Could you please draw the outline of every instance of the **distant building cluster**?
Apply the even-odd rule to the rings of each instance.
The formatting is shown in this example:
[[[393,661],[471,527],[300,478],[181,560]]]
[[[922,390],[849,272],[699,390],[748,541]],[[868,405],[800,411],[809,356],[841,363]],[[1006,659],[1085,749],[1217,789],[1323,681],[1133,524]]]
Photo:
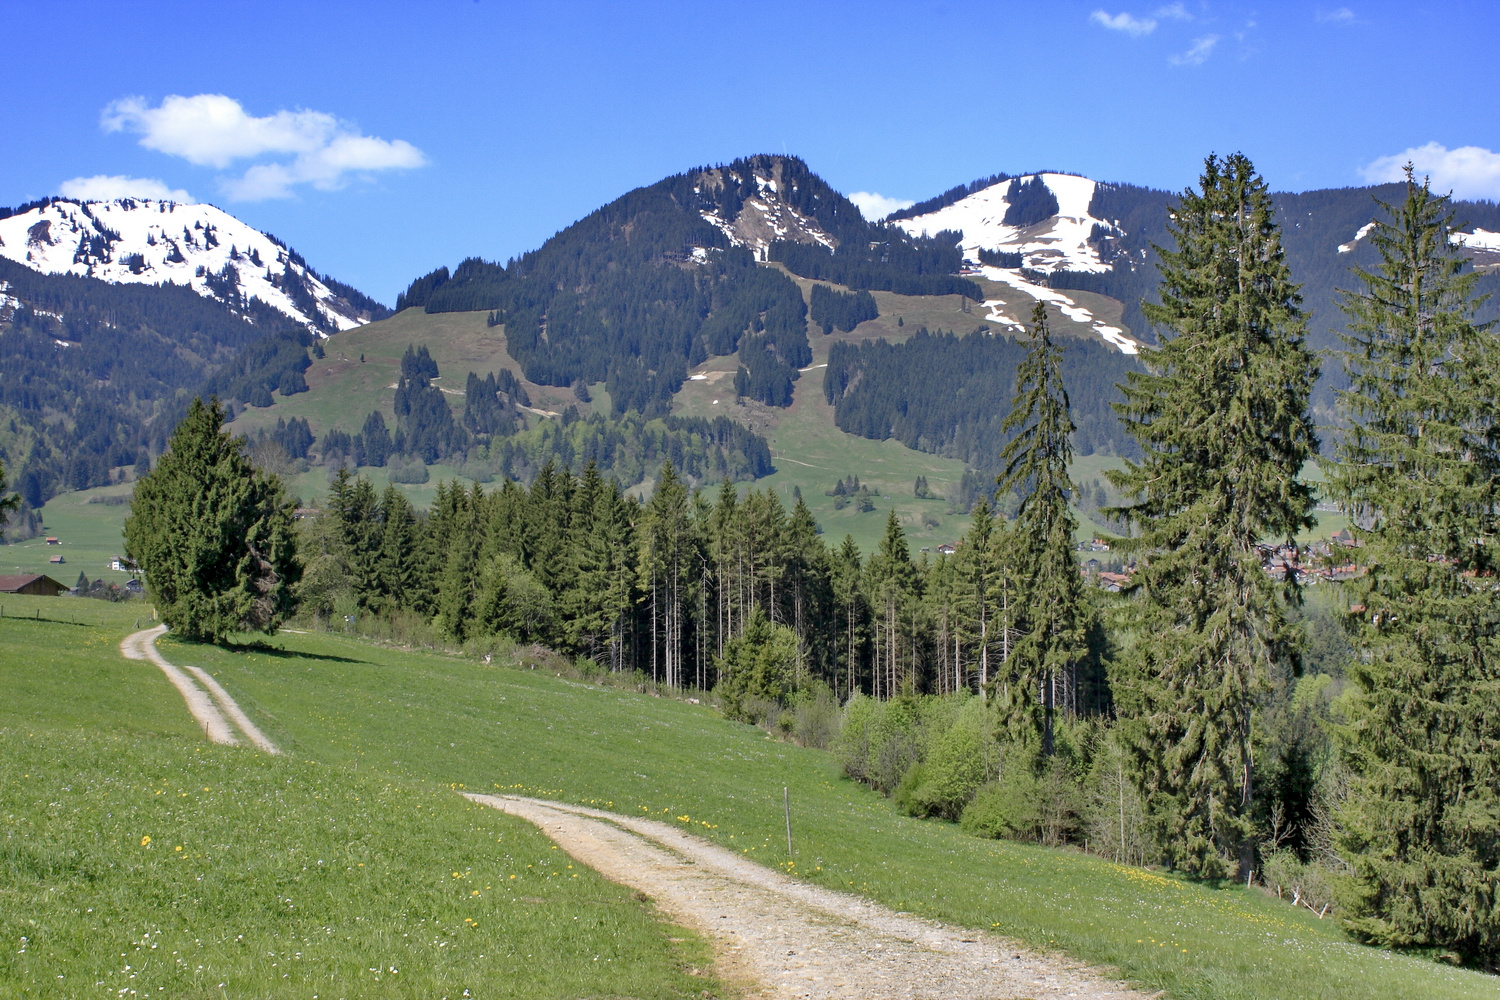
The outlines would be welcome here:
[[[1284,581],[1291,577],[1305,587],[1323,582],[1342,582],[1362,576],[1366,570],[1353,559],[1353,551],[1362,544],[1345,528],[1331,537],[1304,545],[1263,543],[1256,546],[1263,570],[1275,580]],[[1136,562],[1107,564],[1096,557],[1085,560],[1079,568],[1086,579],[1108,592],[1118,593],[1136,572]],[[1090,542],[1079,544],[1079,550],[1088,553],[1108,553],[1111,547],[1107,540],[1095,537]]]

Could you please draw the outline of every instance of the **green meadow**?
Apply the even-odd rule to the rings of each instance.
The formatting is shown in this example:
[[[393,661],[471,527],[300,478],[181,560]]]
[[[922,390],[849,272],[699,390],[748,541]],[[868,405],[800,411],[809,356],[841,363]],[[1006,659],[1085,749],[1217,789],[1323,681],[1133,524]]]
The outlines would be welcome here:
[[[529,824],[467,802],[439,782],[292,753],[280,758],[207,744],[174,691],[153,665],[121,659],[116,648],[142,607],[85,600],[7,597],[0,625],[0,937],[0,996],[77,998],[81,996],[248,997],[694,997],[723,991],[708,969],[711,957],[700,938],[663,922],[647,901],[575,864]]]
[[[843,778],[832,755],[770,739],[758,729],[725,721],[709,708],[515,667],[487,666],[462,658],[394,649],[339,635],[282,633],[269,650],[231,650],[163,642],[168,658],[210,669],[296,758],[317,759],[321,766],[439,789],[520,792],[666,819],[800,877],[874,898],[895,909],[1006,934],[1038,947],[1117,967],[1132,981],[1175,997],[1457,998],[1494,995],[1495,978],[1352,944],[1335,923],[1239,885],[1204,885],[1070,851],[969,838],[952,825],[902,817],[880,796]],[[796,855],[786,857],[781,789],[790,789]]]
[[[702,940],[660,921],[645,901],[575,865],[527,824],[467,802],[456,791],[514,791],[665,819],[799,877],[872,897],[896,909],[1009,935],[1030,945],[1117,967],[1134,982],[1174,997],[1460,998],[1495,995],[1494,977],[1351,944],[1336,924],[1242,886],[1198,884],[1075,852],[970,838],[949,824],[903,818],[881,797],[844,779],[830,754],[782,743],[697,705],[532,670],[393,648],[342,635],[282,632],[267,643],[228,649],[162,640],[168,659],[210,669],[286,753],[281,759],[204,743],[171,686],[150,665],[122,660],[115,649],[144,607],[64,599],[8,598],[0,642],[0,935],[17,946],[0,955],[0,991],[18,995],[331,996],[683,996],[718,990]],[[781,789],[790,789],[795,855],[786,856]]]

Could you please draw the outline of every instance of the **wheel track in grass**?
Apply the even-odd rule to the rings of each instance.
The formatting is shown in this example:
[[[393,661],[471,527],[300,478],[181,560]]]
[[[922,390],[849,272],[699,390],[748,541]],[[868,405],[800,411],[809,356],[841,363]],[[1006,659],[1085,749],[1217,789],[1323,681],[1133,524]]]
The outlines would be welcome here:
[[[469,799],[531,821],[576,860],[653,899],[675,922],[698,930],[714,944],[724,979],[744,986],[750,996],[828,1000],[847,998],[962,1000],[1078,997],[1090,1000],[1141,1000],[1152,995],[1129,988],[1105,971],[1054,955],[1033,952],[1003,937],[901,914],[869,900],[799,881],[671,825],[558,802],[523,797],[464,793]]]
[[[210,742],[226,745],[237,745],[241,742],[235,728],[255,747],[269,754],[280,755],[280,750],[248,717],[223,687],[208,672],[193,666],[179,668],[166,660],[155,646],[156,640],[168,630],[165,625],[129,634],[121,643],[120,651],[126,659],[149,661],[157,666],[182,695],[189,711],[202,728]]]

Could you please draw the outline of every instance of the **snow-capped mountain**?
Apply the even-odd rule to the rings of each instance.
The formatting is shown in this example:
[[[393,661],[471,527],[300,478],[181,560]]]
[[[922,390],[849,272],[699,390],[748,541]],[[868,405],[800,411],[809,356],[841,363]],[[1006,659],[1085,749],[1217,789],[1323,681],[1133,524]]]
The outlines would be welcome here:
[[[86,202],[51,199],[0,220],[0,255],[43,273],[88,276],[114,283],[172,284],[185,286],[253,320],[257,302],[322,336],[364,324],[372,318],[368,303],[351,302],[348,288],[333,288],[294,251],[270,235],[257,230],[211,205],[137,199]]]
[[[1069,174],[1041,173],[1002,179],[924,214],[894,219],[891,224],[913,235],[958,231],[968,273],[1001,282],[1040,300],[1052,303],[1067,317],[1092,329],[1098,337],[1127,355],[1139,353],[1142,345],[1120,328],[1100,321],[1074,298],[1030,279],[1025,271],[1049,274],[1060,271],[1104,274],[1113,268],[1100,254],[1107,241],[1122,234],[1117,221],[1097,218],[1089,212],[1098,186],[1092,179]],[[1005,303],[994,299],[983,303],[988,311],[986,318],[1005,326],[1024,329],[1022,322],[1004,312]],[[1031,206],[1042,206],[1039,212],[1017,204],[1021,197],[1028,197]],[[1003,258],[1008,267],[995,263]]]

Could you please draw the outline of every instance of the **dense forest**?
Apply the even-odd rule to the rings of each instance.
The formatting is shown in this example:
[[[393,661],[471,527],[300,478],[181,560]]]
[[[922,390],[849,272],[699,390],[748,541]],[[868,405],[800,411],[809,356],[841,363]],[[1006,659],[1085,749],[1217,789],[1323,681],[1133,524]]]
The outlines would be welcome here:
[[[860,323],[877,318],[879,314],[874,298],[868,291],[852,292],[842,292],[821,284],[815,284],[810,293],[809,314],[813,322],[821,327],[825,335],[831,334],[834,330],[851,331]]]
[[[163,446],[186,406],[176,390],[200,388],[210,374],[266,332],[186,288],[111,284],[91,278],[42,274],[0,258],[0,406],[8,411],[7,419],[29,428],[27,453],[3,455],[14,488],[33,509],[60,491],[90,488],[110,481],[111,471],[122,466],[144,466]]]
[[[1018,362],[1026,353],[1026,345],[981,329],[964,336],[921,329],[905,342],[892,344],[885,341],[832,344],[824,380],[824,395],[835,408],[835,422],[842,431],[877,440],[893,438],[911,448],[959,459],[979,469],[991,469],[1009,437],[1000,428],[1010,408]],[[1077,429],[1072,439],[1079,454],[1135,455],[1133,444],[1120,426],[1111,405],[1122,400],[1118,386],[1129,372],[1140,370],[1139,361],[1095,341],[1071,340],[1063,352],[1062,369]]]

